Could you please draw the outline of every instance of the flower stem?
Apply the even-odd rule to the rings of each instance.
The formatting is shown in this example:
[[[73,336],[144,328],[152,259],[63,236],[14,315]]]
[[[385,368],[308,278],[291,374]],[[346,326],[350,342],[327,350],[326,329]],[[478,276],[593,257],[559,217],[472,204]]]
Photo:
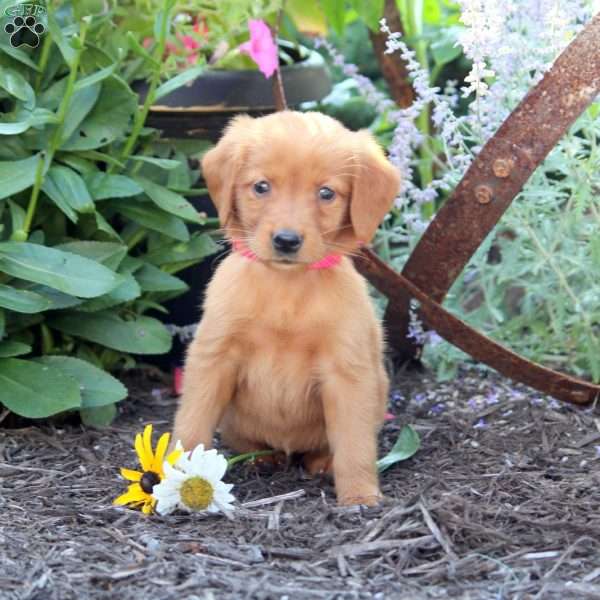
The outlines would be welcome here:
[[[237,455],[227,460],[228,464],[228,468],[238,463],[253,459],[257,457],[271,455],[275,454],[275,450],[265,450],[261,451],[256,451]]]
[[[153,73],[147,93],[141,110],[135,114],[132,130],[124,146],[119,159],[123,164],[127,161],[133,150],[141,132],[154,99],[155,93],[161,78],[161,71],[157,68]],[[156,62],[160,62],[165,50],[169,23],[170,10],[169,9],[170,0],[165,0],[161,14],[160,33],[157,45],[153,56],[156,60]],[[115,169],[113,164],[108,170],[109,173]]]
[[[40,55],[40,59],[38,65],[39,71],[35,81],[35,89],[36,95],[40,90],[44,74],[49,58],[51,48],[52,44],[52,37],[48,35],[44,39]]]
[[[80,35],[80,43],[74,57],[73,61],[69,66],[70,70],[64,95],[61,101],[57,115],[57,125],[46,152],[40,153],[40,159],[37,165],[35,179],[27,209],[26,215],[23,226],[25,237],[29,234],[37,207],[39,195],[44,179],[46,164],[48,167],[51,165],[54,155],[61,145],[64,124],[69,106],[73,95],[78,72],[81,55],[84,47],[86,34],[89,23],[85,20],[81,22]],[[43,62],[43,57],[39,64]]]

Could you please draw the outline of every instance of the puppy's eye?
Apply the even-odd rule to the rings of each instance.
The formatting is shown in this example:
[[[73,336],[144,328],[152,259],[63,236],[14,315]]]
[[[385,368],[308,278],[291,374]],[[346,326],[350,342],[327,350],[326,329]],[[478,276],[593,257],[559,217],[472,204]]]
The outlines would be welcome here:
[[[324,201],[328,202],[332,201],[335,197],[335,193],[331,188],[324,186],[319,189],[319,198]]]
[[[267,194],[270,190],[271,188],[270,184],[266,181],[262,180],[257,182],[253,185],[254,189],[254,190],[257,195],[263,195]]]

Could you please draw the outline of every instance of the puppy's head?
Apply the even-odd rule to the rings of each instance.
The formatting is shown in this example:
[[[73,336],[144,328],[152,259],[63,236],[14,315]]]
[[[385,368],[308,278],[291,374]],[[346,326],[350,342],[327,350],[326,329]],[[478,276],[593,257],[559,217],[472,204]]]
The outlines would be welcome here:
[[[399,176],[371,135],[367,131],[351,132],[333,119],[319,113],[304,113],[286,111],[255,119],[245,116],[233,118],[220,142],[206,154],[202,162],[203,174],[227,237],[241,241],[261,260],[275,266],[301,265],[318,261],[329,253],[346,253],[371,240],[380,222],[391,207],[399,188]]]

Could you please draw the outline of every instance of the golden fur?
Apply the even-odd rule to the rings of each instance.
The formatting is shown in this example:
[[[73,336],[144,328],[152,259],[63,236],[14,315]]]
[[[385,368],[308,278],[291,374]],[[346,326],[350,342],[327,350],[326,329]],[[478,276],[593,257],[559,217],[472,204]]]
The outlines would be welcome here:
[[[365,281],[355,270],[349,257],[362,243],[370,241],[398,191],[399,177],[368,132],[350,132],[335,120],[321,114],[286,111],[255,119],[245,116],[234,118],[218,145],[206,154],[201,166],[227,238],[242,240],[259,258],[252,262],[235,251],[220,264],[207,290],[202,321],[188,351],[181,402],[175,419],[174,436],[187,450],[200,443],[210,448],[215,430],[220,425],[224,444],[239,452],[268,448],[305,453],[304,464],[311,474],[332,468],[340,504],[375,503],[380,497],[376,467],[377,437],[387,404],[388,382],[382,361],[382,331],[369,298]],[[272,247],[272,232],[281,228],[293,229],[303,235],[303,243],[293,262],[281,262]],[[345,254],[340,265],[328,269],[310,270],[306,266],[333,252]],[[252,186],[263,179],[272,185],[266,197],[259,197]],[[334,201],[324,202],[317,193],[325,185],[337,192]]]

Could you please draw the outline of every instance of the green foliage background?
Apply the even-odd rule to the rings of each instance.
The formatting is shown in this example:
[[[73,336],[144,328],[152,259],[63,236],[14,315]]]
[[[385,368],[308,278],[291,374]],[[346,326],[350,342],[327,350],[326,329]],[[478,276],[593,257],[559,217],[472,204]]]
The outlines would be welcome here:
[[[204,141],[194,147],[161,140],[157,131],[143,126],[150,103],[202,72],[200,65],[166,81],[162,61],[173,2],[166,2],[154,16],[155,41],[147,50],[135,36],[123,36],[112,10],[94,14],[96,2],[58,3],[49,7],[46,32],[39,47],[31,51],[11,47],[5,37],[0,44],[0,404],[25,417],[43,417],[66,410],[79,409],[85,422],[99,424],[111,421],[115,403],[127,395],[124,386],[105,371],[133,363],[130,355],[162,354],[171,348],[171,336],[159,320],[145,314],[151,309],[163,310],[160,303],[185,291],[188,286],[174,274],[217,250],[210,233],[216,224],[200,215],[185,198],[204,190],[193,189],[199,175],[188,167],[187,155],[206,149]],[[132,75],[130,64],[142,62],[150,80],[150,92],[141,110],[130,86]],[[12,2],[0,2],[1,14]]]

